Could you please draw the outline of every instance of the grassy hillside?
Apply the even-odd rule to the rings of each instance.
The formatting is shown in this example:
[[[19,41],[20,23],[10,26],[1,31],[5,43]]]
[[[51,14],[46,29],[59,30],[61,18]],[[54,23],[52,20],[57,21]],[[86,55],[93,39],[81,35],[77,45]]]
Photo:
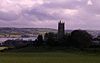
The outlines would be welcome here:
[[[3,63],[99,63],[100,61],[100,53],[99,52],[97,53],[92,53],[77,51],[71,51],[65,50],[67,51],[53,50],[47,49],[49,50],[47,50],[43,48],[38,48],[28,47],[24,47],[24,48],[9,50],[4,51],[6,52],[1,52],[0,55],[0,62]]]
[[[50,52],[46,53],[0,53],[0,62],[3,63],[99,63],[100,61],[100,55],[96,55],[90,54],[92,55],[87,54],[83,54],[71,53],[57,52]]]
[[[33,33],[46,32],[57,32],[57,30],[56,29],[46,28],[10,28],[4,27],[0,27],[0,34],[4,33],[4,34],[17,33]]]

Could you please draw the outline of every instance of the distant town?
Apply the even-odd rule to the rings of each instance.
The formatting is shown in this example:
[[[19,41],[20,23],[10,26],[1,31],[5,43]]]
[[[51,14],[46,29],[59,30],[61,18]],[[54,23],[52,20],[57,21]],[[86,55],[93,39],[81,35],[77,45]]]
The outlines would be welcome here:
[[[52,32],[57,33],[57,29],[45,28],[20,28],[6,27],[0,27],[0,38],[25,38],[32,37],[36,37],[40,34],[44,35],[45,33]],[[100,30],[88,30],[86,31],[95,37],[98,37],[96,36],[100,35]],[[71,30],[66,30],[64,31],[70,33],[73,31]]]
[[[40,34],[44,35],[45,33],[49,32],[53,32],[57,33],[57,30],[56,29],[44,28],[11,28],[4,27],[0,28],[0,38],[25,38],[32,37],[36,37]]]

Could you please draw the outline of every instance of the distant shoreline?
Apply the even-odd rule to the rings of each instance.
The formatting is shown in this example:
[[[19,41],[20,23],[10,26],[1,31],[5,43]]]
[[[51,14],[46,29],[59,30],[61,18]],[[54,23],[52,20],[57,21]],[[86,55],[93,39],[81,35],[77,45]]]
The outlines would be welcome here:
[[[35,37],[31,37],[27,38],[0,38],[0,43],[2,43],[7,40],[14,40],[18,39],[27,40],[32,40],[33,41],[37,38]]]

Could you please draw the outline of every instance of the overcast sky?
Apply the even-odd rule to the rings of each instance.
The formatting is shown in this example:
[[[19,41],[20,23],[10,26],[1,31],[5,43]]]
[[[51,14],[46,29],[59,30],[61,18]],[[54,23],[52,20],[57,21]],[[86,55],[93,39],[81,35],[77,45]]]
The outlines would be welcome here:
[[[94,30],[92,29],[100,30],[100,0],[0,0],[0,27],[30,27],[37,28],[35,27],[44,28],[57,28],[57,23],[61,20],[65,22],[66,29],[89,29]]]

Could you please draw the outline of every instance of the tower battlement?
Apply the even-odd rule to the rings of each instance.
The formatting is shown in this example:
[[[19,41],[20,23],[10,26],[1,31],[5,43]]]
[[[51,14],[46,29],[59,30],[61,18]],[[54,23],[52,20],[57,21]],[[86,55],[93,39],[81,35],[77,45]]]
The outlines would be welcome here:
[[[65,23],[64,22],[60,20],[60,22],[58,24],[58,39],[62,39],[64,37],[65,33]]]

